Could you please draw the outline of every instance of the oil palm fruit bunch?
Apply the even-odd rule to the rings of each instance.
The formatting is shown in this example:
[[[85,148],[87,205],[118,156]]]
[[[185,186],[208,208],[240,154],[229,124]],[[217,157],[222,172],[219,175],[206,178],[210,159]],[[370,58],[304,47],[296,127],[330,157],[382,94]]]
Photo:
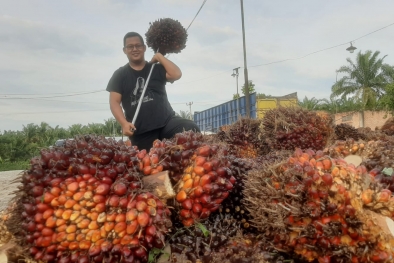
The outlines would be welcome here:
[[[262,121],[261,128],[261,135],[266,141],[269,147],[273,150],[294,150],[295,148],[321,150],[325,147],[329,139],[333,132],[331,117],[323,117],[312,111],[309,111],[300,107],[290,107],[288,108],[280,107],[271,110],[266,113]]]
[[[236,178],[234,177],[230,168],[231,164],[228,160],[228,156],[227,147],[219,145],[207,144],[196,149],[191,159],[192,163],[184,169],[182,178],[175,187],[176,189],[176,201],[180,210],[179,215],[182,222],[185,226],[190,226],[201,219],[206,219],[213,212],[219,209],[221,203],[228,197],[236,182]]]
[[[249,220],[250,218],[249,211],[243,206],[245,205],[241,202],[243,199],[244,180],[245,182],[247,174],[255,166],[255,162],[250,159],[246,158],[238,158],[234,156],[230,156],[228,160],[232,163],[230,168],[232,173],[236,180],[236,184],[234,184],[233,188],[230,192],[229,196],[222,203],[218,211],[220,213],[230,216],[239,222],[240,226],[245,230],[249,230],[252,231]]]
[[[241,119],[236,122],[220,132],[218,135],[219,139],[225,142],[229,145],[229,153],[241,158],[255,158],[258,156],[265,154],[269,152],[269,148],[265,141],[258,137],[259,127],[262,121],[253,119]]]
[[[163,18],[158,20],[151,23],[149,28],[145,35],[146,39],[147,45],[152,48],[154,52],[158,51],[163,55],[171,53],[178,53],[186,47],[187,36],[187,32],[185,28],[181,24],[179,21],[169,18]]]
[[[182,178],[184,169],[189,166],[192,161],[191,159],[195,152],[204,142],[204,136],[200,133],[196,133],[192,131],[187,131],[180,133],[176,134],[172,139],[164,139],[163,141],[157,140],[153,143],[153,147],[150,149],[149,156],[151,160],[146,159],[142,167],[151,166],[150,163],[156,163],[161,166],[163,170],[168,170],[173,183],[175,184]],[[148,167],[148,171],[143,171],[145,175],[152,172],[152,167]]]
[[[380,187],[367,172],[365,167],[355,167],[341,159],[334,159],[327,156],[321,151],[308,150],[304,151],[297,149],[291,157],[284,161],[272,165],[268,165],[249,172],[244,188],[244,201],[252,217],[251,223],[261,232],[268,244],[274,249],[297,255],[306,261],[331,262],[392,262],[394,258],[394,240],[392,236],[383,232],[380,226],[372,223],[374,219],[368,212],[374,211],[386,216],[386,211],[392,211],[394,200],[387,198],[388,192]]]
[[[334,131],[335,131],[335,135],[337,140],[345,140],[349,138],[351,138],[355,140],[364,139],[362,135],[358,133],[357,129],[350,125],[345,123],[341,123],[341,124],[335,126]]]
[[[380,130],[384,133],[390,136],[394,135],[394,117],[392,117],[388,119],[381,128]]]
[[[174,229],[175,234],[173,236],[170,240],[172,262],[187,262],[187,260],[194,263],[199,262],[212,262],[212,257],[211,253],[215,250],[226,245],[230,238],[235,236],[240,229],[238,224],[232,217],[216,214],[203,222],[192,226],[188,228],[183,227]]]
[[[41,156],[31,159],[31,168],[22,175],[20,189],[14,200],[16,204],[6,222],[7,227],[22,247],[28,248],[27,256],[38,261],[67,263],[68,262],[147,262],[149,250],[154,247],[161,248],[164,244],[164,237],[171,224],[169,211],[163,203],[151,193],[141,190],[140,174],[138,168],[141,161],[138,157],[139,151],[132,147],[127,147],[123,143],[95,136],[81,136],[72,141],[67,141],[64,147],[41,150]]]

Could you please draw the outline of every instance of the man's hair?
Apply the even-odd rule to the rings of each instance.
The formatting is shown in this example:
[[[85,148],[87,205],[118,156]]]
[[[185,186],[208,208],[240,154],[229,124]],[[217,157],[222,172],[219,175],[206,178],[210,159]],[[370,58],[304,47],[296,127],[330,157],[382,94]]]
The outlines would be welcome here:
[[[144,41],[141,35],[135,32],[129,32],[124,36],[123,43],[125,47],[126,40],[127,38],[134,37],[139,37],[141,41],[142,44],[145,45],[144,42]]]

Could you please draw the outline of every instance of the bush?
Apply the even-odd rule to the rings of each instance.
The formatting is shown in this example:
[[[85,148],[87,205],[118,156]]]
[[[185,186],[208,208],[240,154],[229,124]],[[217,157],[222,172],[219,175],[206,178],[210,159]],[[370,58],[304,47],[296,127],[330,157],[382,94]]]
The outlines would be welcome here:
[[[5,161],[7,162],[0,162],[0,171],[4,171],[19,170],[23,170],[28,169],[29,165],[29,162],[27,161],[9,162]]]

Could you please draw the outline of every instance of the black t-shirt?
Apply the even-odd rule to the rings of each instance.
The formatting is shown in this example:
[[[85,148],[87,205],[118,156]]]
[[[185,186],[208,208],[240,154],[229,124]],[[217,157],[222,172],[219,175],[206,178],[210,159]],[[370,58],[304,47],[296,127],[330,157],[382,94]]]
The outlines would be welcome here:
[[[166,72],[164,68],[161,64],[155,64],[154,68],[151,75],[137,119],[135,124],[136,130],[134,134],[139,134],[164,127],[172,116],[175,114],[169,102],[165,88],[166,82]],[[124,110],[127,121],[132,122],[144,86],[149,74],[152,64],[147,62],[144,68],[139,71],[132,69],[129,64],[127,64],[115,71],[108,84],[106,90],[110,92],[116,92],[122,94],[122,106]]]

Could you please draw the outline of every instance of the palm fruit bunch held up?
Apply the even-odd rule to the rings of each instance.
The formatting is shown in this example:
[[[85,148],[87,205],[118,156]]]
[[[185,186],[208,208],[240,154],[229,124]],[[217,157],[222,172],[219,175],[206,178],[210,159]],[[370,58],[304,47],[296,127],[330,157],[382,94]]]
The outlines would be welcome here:
[[[381,227],[375,224],[371,210],[386,216],[394,209],[394,199],[390,198],[392,193],[376,183],[363,166],[355,167],[341,159],[332,159],[321,151],[305,150],[296,149],[293,156],[284,161],[256,169],[250,172],[245,183],[244,196],[244,201],[252,217],[252,223],[263,235],[267,245],[274,249],[296,255],[309,262],[316,260],[320,263],[327,262],[392,262],[394,258],[394,237],[383,232]],[[369,186],[364,184],[369,181]]]
[[[168,18],[164,18],[158,20],[151,23],[149,28],[145,35],[148,47],[152,48],[154,52],[159,52],[164,55],[171,53],[178,53],[186,47],[187,35],[186,29],[183,27],[179,21]]]

